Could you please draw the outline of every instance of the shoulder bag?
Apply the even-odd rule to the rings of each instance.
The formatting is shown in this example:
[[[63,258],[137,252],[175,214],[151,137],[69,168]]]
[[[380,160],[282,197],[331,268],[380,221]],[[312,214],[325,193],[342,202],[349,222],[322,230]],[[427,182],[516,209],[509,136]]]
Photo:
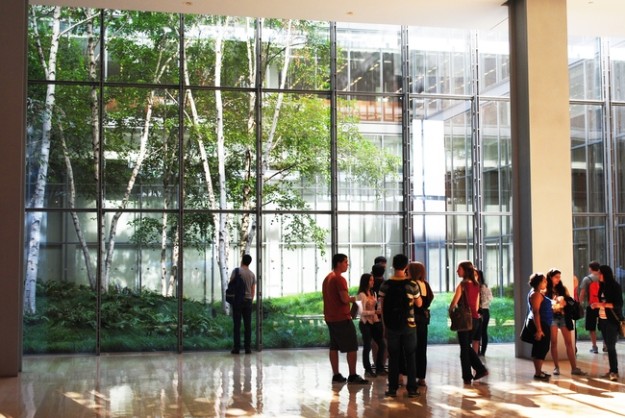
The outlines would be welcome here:
[[[461,285],[462,290],[462,294],[458,304],[455,309],[449,311],[449,316],[451,320],[450,330],[460,332],[463,331],[468,331],[472,330],[473,321],[471,312],[466,294],[466,287],[463,285]]]

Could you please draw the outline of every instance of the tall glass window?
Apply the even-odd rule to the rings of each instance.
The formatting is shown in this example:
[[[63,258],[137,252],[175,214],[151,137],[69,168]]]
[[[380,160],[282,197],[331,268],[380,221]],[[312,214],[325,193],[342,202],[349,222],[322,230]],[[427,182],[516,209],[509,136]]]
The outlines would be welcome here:
[[[322,321],[321,284],[330,269],[333,249],[350,256],[349,285],[357,286],[361,274],[369,272],[376,256],[407,252],[411,259],[424,262],[435,291],[450,291],[456,282],[455,263],[480,253],[492,282],[503,283],[511,268],[509,111],[506,96],[508,57],[500,35],[482,35],[462,30],[288,20],[31,6],[26,197],[27,267],[25,277],[25,352],[92,352],[224,349],[231,347],[232,323],[223,293],[243,254],[252,254],[259,298],[254,305],[253,338],[265,347],[316,346],[327,337]]]

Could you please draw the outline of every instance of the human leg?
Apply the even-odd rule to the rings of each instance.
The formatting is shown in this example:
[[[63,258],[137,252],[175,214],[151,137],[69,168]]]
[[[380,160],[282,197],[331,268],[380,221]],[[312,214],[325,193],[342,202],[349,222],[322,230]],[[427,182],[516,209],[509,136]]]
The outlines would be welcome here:
[[[601,329],[605,344],[607,348],[608,357],[609,361],[610,373],[614,373],[618,375],[618,359],[616,349],[616,343],[618,339],[618,325],[608,320],[600,320],[602,327]]]
[[[416,376],[422,384],[426,376],[427,362],[427,347],[428,325],[423,324],[419,324],[417,328],[417,341],[415,353]]]
[[[561,327],[560,330],[562,333],[563,338],[567,354],[567,357],[571,366],[572,371],[573,370],[577,369],[576,359],[575,354],[574,348],[572,340],[572,334],[570,330],[566,327]]]
[[[339,374],[339,361],[338,350],[329,349],[329,358],[331,365],[333,375],[335,375]]]
[[[359,327],[361,334],[363,343],[362,354],[362,359],[363,365],[365,372],[372,374],[371,364],[370,360],[371,342],[372,338],[371,327],[372,324],[366,323],[362,321],[359,321]]]
[[[550,334],[551,338],[550,343],[550,351],[554,364],[554,374],[559,374],[559,362],[557,345],[558,327],[557,325],[550,325]]]
[[[388,388],[389,392],[396,392],[398,387],[399,369],[399,358],[401,354],[401,350],[399,334],[394,331],[387,329],[387,343],[389,367],[388,376]]]
[[[372,333],[372,340],[375,341],[378,348],[375,358],[376,373],[384,375],[386,372],[384,368],[384,354],[386,350],[386,346],[383,335],[383,329],[381,321],[373,324],[372,325],[371,329]]]
[[[413,328],[409,328],[402,334],[402,342],[403,356],[406,362],[406,374],[407,378],[406,387],[410,394],[417,390],[416,374],[415,359],[416,339],[416,333]]]
[[[458,335],[458,342],[460,346],[460,358],[461,362],[462,378],[465,383],[470,383],[473,377],[471,369],[471,353],[473,350],[471,346],[471,331],[461,331],[457,333]]]
[[[244,346],[246,354],[251,352],[252,317],[252,299],[246,299],[243,305],[242,313],[244,329]]]
[[[483,356],[485,355],[488,343],[488,326],[490,319],[490,314],[489,309],[482,309],[482,317],[481,340],[481,344],[479,353]]]
[[[242,314],[242,307],[237,306],[233,306],[233,312],[232,310],[233,320],[233,345],[232,354],[238,354],[241,344],[240,338],[240,334]]]

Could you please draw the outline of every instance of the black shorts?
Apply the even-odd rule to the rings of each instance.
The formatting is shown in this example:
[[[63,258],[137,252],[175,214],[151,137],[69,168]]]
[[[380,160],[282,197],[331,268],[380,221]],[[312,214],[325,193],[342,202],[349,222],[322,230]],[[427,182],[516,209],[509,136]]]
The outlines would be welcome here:
[[[585,329],[588,331],[595,331],[597,330],[597,326],[599,309],[591,309],[589,305],[586,309],[585,322]]]
[[[544,360],[546,356],[550,349],[550,325],[547,324],[541,321],[541,326],[544,336],[541,340],[535,341],[532,344],[531,358],[537,359]]]
[[[330,350],[336,350],[344,353],[358,351],[358,343],[356,329],[352,320],[342,320],[344,321],[330,322],[326,322],[329,330],[330,340]]]

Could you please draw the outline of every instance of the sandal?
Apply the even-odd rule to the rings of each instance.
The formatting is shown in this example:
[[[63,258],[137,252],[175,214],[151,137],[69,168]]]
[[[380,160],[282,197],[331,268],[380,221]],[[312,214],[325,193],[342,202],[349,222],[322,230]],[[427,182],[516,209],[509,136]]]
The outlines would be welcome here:
[[[540,374],[532,376],[535,378],[533,379],[545,381],[549,380],[550,376],[549,374],[542,372]]]

